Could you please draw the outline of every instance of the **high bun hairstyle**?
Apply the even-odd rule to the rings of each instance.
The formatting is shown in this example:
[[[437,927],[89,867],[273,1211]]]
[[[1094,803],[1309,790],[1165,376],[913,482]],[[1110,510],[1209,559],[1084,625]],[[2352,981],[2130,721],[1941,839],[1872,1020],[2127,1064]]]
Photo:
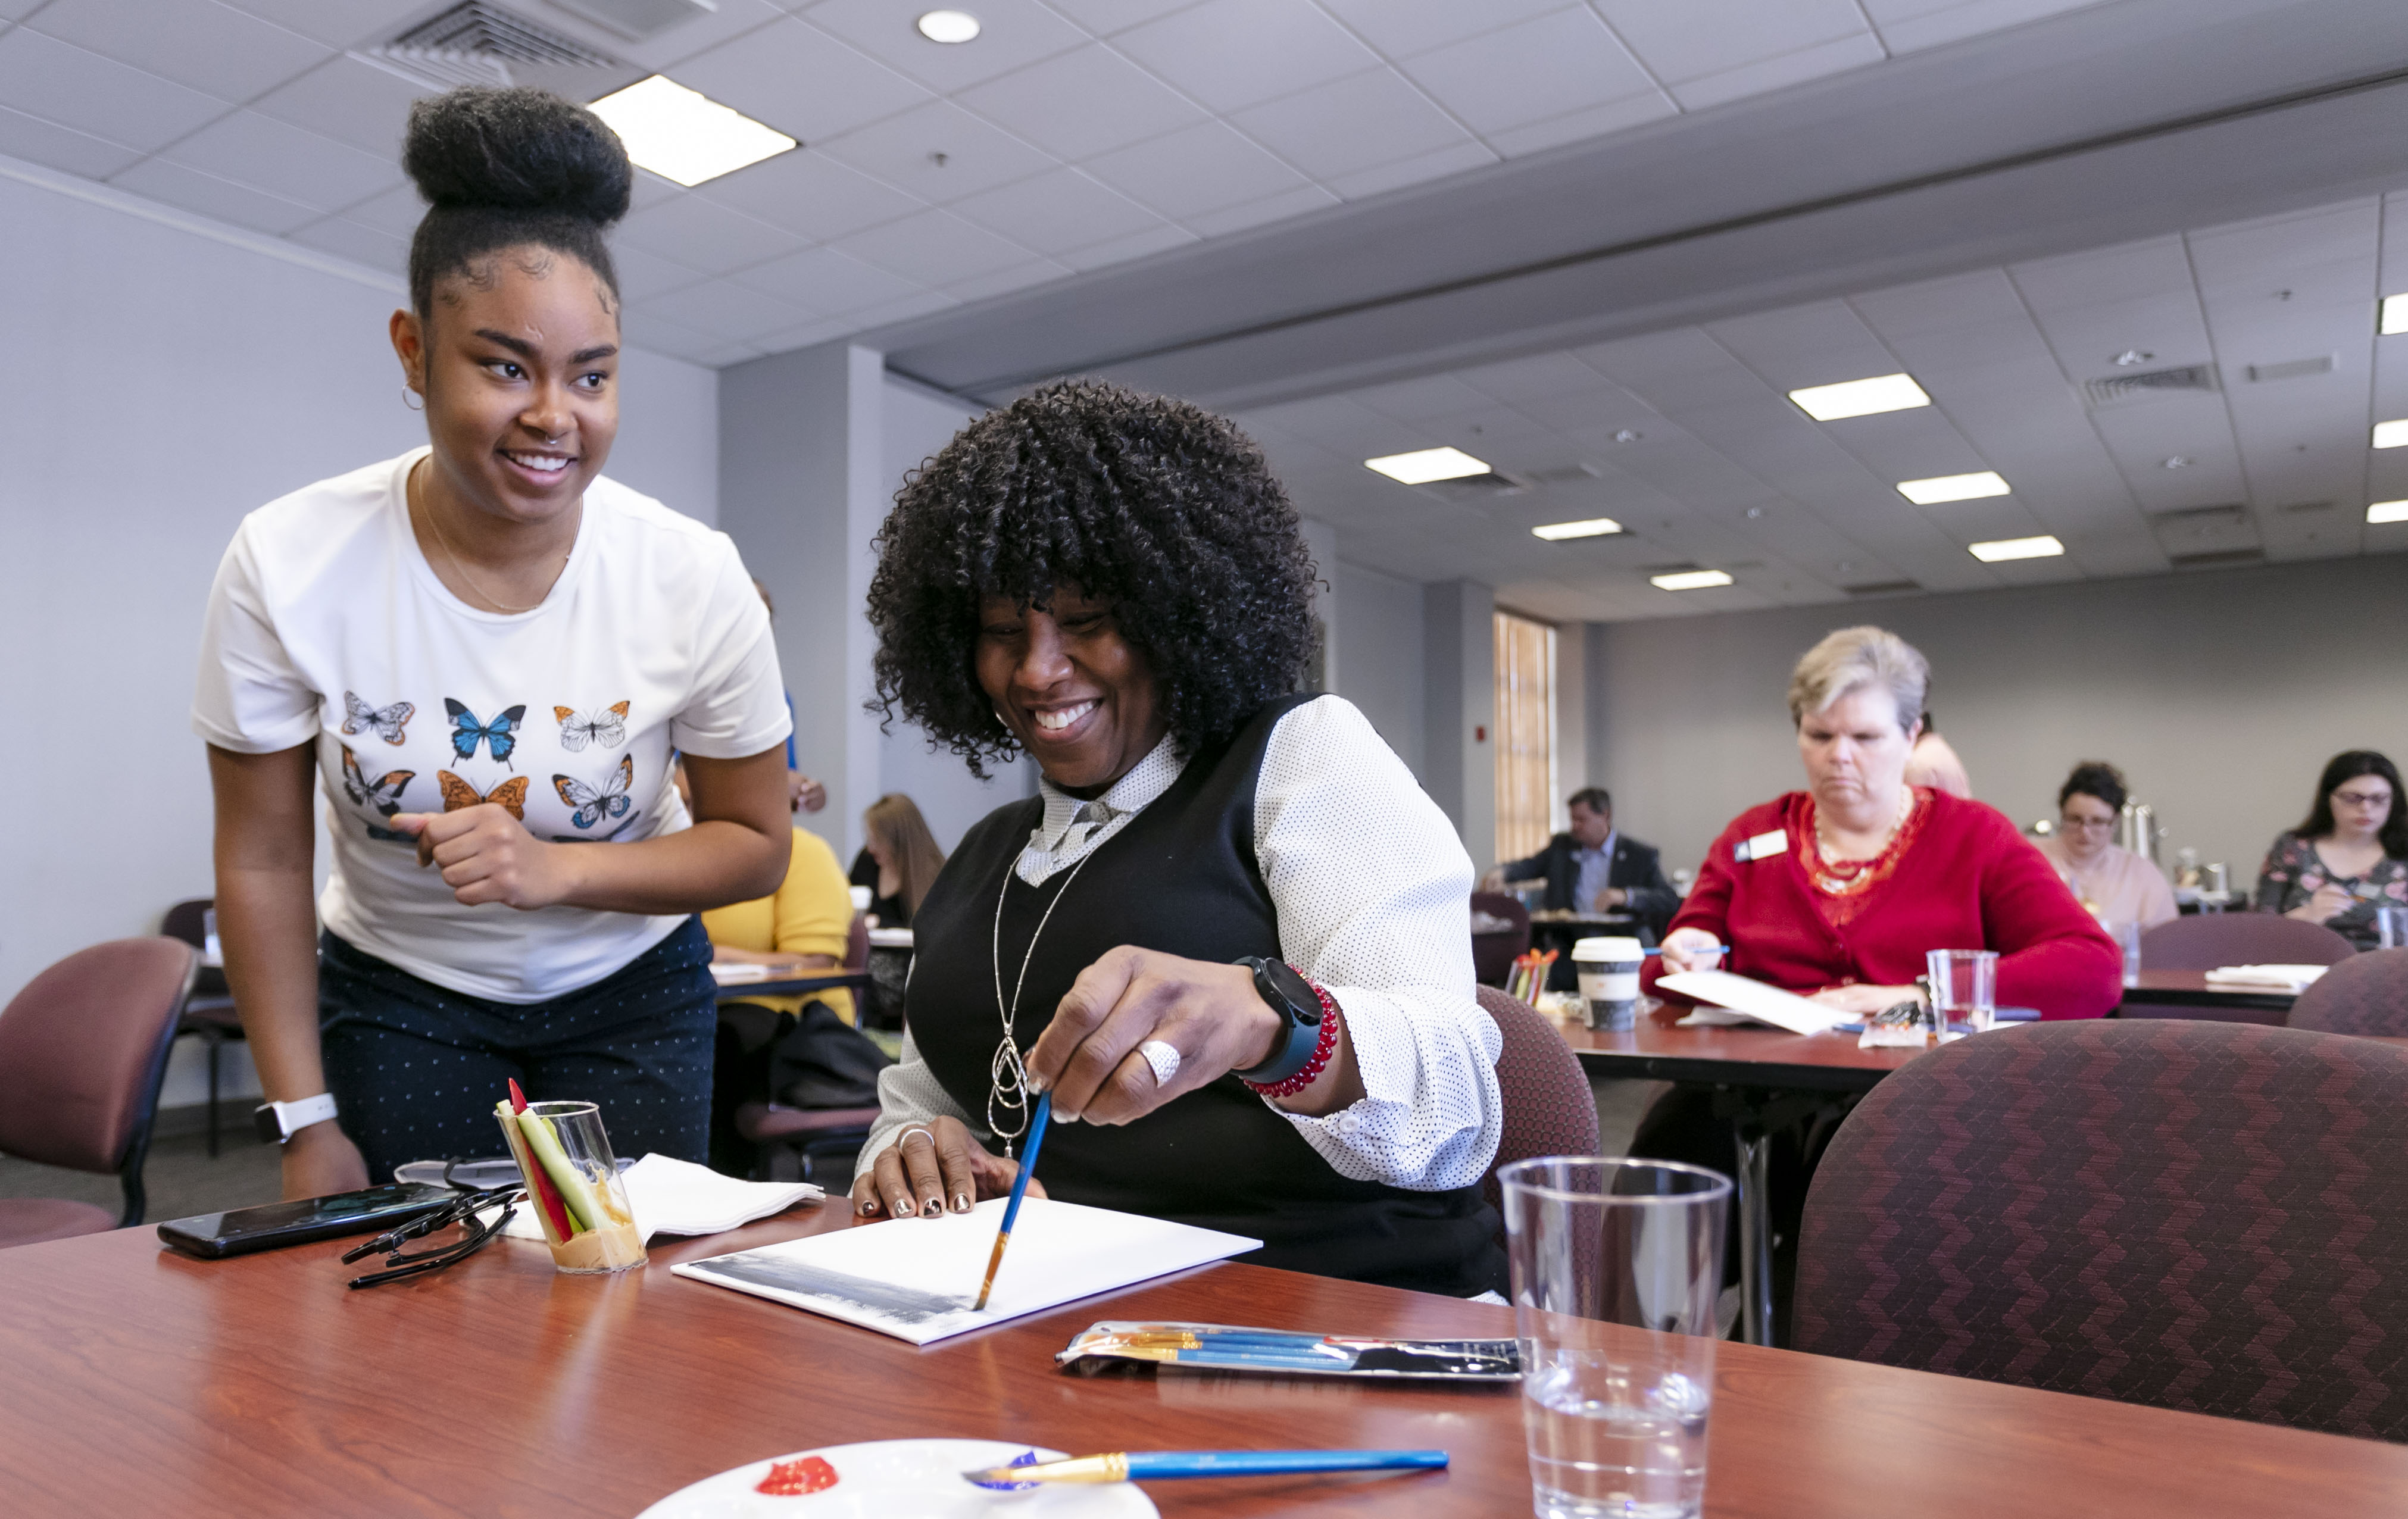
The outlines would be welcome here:
[[[2073,795],[2086,795],[2098,800],[2112,811],[2120,812],[2128,798],[2127,783],[2120,770],[2107,762],[2086,760],[2075,766],[2061,788],[2058,797],[2059,808]]]
[[[593,270],[616,297],[619,287],[602,232],[624,215],[631,200],[632,166],[618,136],[593,112],[541,89],[470,86],[413,103],[408,121],[403,165],[430,207],[412,238],[408,270],[412,308],[423,318],[430,313],[436,283],[449,276],[474,270],[478,260],[508,248],[531,244],[577,258]]]

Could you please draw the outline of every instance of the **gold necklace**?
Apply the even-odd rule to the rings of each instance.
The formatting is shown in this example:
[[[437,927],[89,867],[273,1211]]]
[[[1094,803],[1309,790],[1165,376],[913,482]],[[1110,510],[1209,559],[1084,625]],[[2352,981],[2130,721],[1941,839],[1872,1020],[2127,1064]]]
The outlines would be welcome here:
[[[561,573],[557,570],[538,602],[525,607],[512,607],[485,590],[466,569],[462,561],[448,542],[436,513],[424,501],[414,469],[408,480],[410,504],[423,511],[448,561],[466,584],[494,609],[509,615],[520,615],[540,607]],[[572,534],[570,550],[563,552],[561,558],[563,570],[573,548],[576,537]],[[579,509],[581,524],[581,500]]]
[[[1848,863],[1866,863],[1879,859],[1906,820],[1912,810],[1914,798],[1914,788],[1901,785],[1899,804],[1879,844],[1866,862],[1843,862]],[[1815,831],[1818,849],[1825,862],[1835,864],[1842,863],[1833,846],[1833,838],[1827,830],[1827,811],[1818,804],[1815,810]]]

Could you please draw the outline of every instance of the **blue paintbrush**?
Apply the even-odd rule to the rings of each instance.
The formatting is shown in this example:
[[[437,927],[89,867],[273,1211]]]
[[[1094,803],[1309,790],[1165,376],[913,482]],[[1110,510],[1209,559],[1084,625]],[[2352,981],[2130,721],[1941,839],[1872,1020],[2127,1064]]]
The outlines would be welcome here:
[[[1095,1483],[1128,1481],[1310,1473],[1354,1470],[1403,1470],[1445,1469],[1449,1461],[1444,1450],[1298,1450],[1295,1451],[1147,1452],[1116,1453],[1039,1462],[1025,1455],[1010,1465],[963,1472],[964,1478],[983,1487],[1016,1488],[1044,1482]]]
[[[973,1311],[984,1311],[992,1288],[1033,1172],[1033,1168],[1051,1120],[1051,1090],[1039,1095],[1030,1118],[1028,1141],[1020,1165]]]

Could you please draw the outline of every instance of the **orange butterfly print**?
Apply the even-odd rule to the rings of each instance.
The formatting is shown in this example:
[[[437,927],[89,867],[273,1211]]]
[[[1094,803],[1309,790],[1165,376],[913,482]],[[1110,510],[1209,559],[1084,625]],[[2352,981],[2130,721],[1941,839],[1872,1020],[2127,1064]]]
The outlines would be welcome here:
[[[459,810],[485,803],[499,805],[523,823],[529,777],[518,776],[504,781],[481,796],[470,784],[448,770],[438,770],[437,779],[446,811]]]

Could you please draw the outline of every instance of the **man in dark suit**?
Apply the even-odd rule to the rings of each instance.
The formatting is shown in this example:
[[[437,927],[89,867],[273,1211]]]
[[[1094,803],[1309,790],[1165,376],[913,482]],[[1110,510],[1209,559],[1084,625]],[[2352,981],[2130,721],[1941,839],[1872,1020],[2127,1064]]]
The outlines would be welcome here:
[[[1539,854],[1503,864],[1491,873],[1492,883],[1544,878],[1546,888],[1542,905],[1546,910],[1587,912],[1627,911],[1659,935],[1680,904],[1679,896],[1663,874],[1656,848],[1618,835],[1613,827],[1611,796],[1603,788],[1587,787],[1569,798],[1570,831],[1555,835]]]

